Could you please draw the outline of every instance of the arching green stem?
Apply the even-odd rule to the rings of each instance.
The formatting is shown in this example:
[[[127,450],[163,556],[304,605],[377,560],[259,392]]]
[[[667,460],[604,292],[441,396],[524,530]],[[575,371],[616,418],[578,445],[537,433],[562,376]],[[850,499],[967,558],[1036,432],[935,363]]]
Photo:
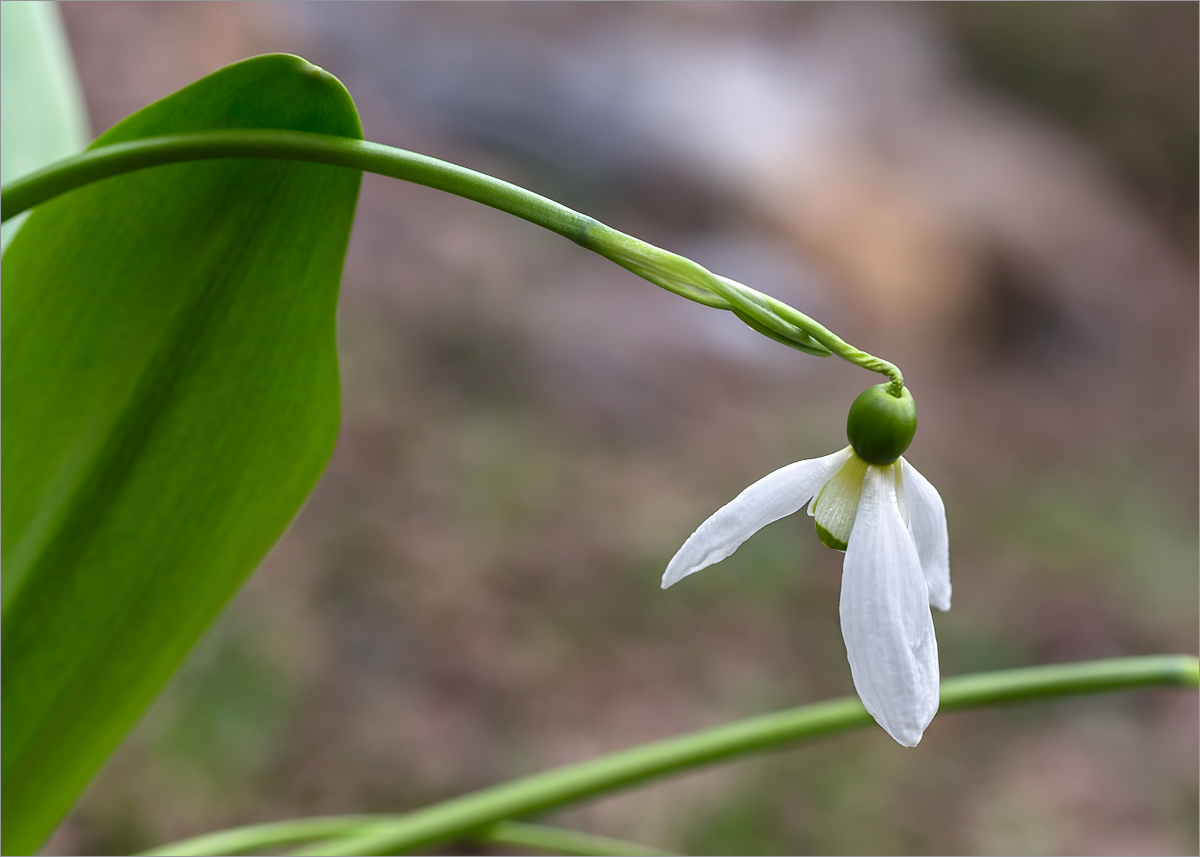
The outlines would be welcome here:
[[[441,160],[376,143],[313,133],[257,129],[253,130],[222,130],[157,137],[94,148],[6,184],[0,193],[0,221],[9,218],[78,187],[132,171],[179,162],[225,158],[269,158],[308,161],[364,171],[425,185],[491,206],[551,230],[611,260],[668,291],[713,308],[729,310],[756,331],[799,350],[819,356],[832,354],[890,379],[889,389],[898,396],[904,380],[897,366],[853,347],[818,323],[781,301],[711,272],[692,261],[636,239],[558,203],[507,182]]]

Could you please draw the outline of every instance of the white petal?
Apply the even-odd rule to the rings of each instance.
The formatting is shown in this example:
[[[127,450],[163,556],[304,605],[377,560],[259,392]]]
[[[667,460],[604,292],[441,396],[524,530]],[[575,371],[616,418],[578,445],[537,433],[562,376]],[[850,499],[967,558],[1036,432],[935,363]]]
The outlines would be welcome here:
[[[896,741],[905,746],[916,746],[939,704],[939,673],[938,656],[926,585],[915,546],[898,509],[893,467],[869,467],[855,524],[845,556],[840,607],[842,629],[855,687],[867,710]]]
[[[821,458],[797,462],[775,471],[751,485],[709,518],[689,537],[670,562],[662,579],[662,588],[666,589],[683,578],[728,557],[746,540],[761,528],[800,509],[851,456],[851,448],[847,448]]]
[[[910,531],[915,542],[929,591],[929,603],[938,610],[947,611],[951,605],[951,585],[948,552],[948,530],[944,503],[933,485],[905,460],[901,458],[903,468],[902,485],[908,507]]]

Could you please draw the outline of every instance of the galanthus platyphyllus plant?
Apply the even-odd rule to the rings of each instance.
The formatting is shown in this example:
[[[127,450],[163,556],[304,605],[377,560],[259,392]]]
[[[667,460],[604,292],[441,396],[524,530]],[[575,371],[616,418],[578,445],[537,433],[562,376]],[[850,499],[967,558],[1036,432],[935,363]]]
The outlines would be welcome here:
[[[948,533],[944,505],[937,491],[902,455],[915,434],[917,417],[914,399],[905,387],[895,396],[884,383],[865,390],[851,405],[847,427],[849,446],[828,456],[789,464],[753,484],[704,522],[676,553],[662,579],[663,588],[726,558],[759,529],[807,505],[823,543],[845,553],[840,609],[843,635],[855,688],[870,714],[900,745],[916,746],[939,705],[939,664],[930,605],[944,611],[950,608]]]
[[[304,503],[334,449],[338,424],[337,297],[364,172],[420,184],[484,204],[551,231],[689,301],[730,314],[758,333],[809,356],[838,358],[890,380],[855,400],[848,420],[849,447],[826,457],[792,464],[756,483],[704,524],[686,543],[665,573],[664,587],[729,555],[758,529],[807,505],[822,542],[846,553],[840,613],[854,682],[870,714],[901,744],[916,745],[935,712],[1154,686],[1200,687],[1200,660],[1190,655],[1152,655],[1010,669],[952,678],[941,684],[930,606],[948,610],[950,590],[945,512],[937,491],[901,457],[915,433],[917,412],[898,366],[861,350],[788,304],[526,189],[439,159],[362,139],[362,122],[347,89],[329,73],[296,56],[274,54],[237,62],[166,97],[114,126],[84,151],[3,184],[3,381],[14,402],[2,430],[8,478],[3,514],[4,763],[0,772],[0,854],[37,854],[97,771]],[[651,847],[523,820],[652,780],[869,725],[871,717],[852,700],[830,700],[762,714],[538,772],[398,813],[290,818],[193,836],[139,853],[213,855],[264,853],[382,856],[455,846],[582,854],[665,854]],[[40,163],[53,150],[50,101],[70,95],[62,75],[67,43],[52,3],[0,3],[4,34],[3,68],[5,156],[15,135]],[[12,105],[29,121],[9,121]]]

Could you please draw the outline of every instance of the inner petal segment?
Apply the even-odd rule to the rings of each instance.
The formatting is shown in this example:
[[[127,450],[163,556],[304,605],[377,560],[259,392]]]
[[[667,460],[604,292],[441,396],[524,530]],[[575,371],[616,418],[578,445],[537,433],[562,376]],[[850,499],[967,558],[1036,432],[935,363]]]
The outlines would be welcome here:
[[[825,545],[845,552],[856,516],[868,463],[856,455],[852,456],[824,486],[814,502],[812,510],[818,535]]]

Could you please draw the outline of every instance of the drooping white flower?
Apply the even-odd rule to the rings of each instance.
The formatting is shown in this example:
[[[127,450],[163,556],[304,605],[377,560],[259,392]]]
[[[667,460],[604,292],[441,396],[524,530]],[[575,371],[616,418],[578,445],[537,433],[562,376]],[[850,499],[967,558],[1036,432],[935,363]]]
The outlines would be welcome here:
[[[823,543],[845,551],[840,610],[841,625],[854,684],[868,712],[900,745],[915,746],[939,707],[938,655],[930,607],[949,610],[951,593],[948,554],[948,534],[944,504],[934,487],[901,456],[887,464],[871,464],[849,446],[829,456],[790,464],[756,482],[704,522],[676,553],[662,579],[663,588],[726,558],[759,529],[808,505]],[[915,432],[915,407],[911,428],[901,450]]]

